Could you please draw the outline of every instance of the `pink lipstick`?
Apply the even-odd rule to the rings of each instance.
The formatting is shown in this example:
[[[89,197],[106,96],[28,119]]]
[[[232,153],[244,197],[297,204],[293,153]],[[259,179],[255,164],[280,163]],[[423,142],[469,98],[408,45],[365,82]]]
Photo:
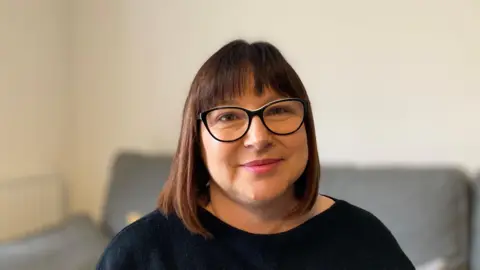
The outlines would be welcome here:
[[[256,160],[243,164],[242,166],[248,170],[255,173],[265,173],[270,171],[274,169],[282,160],[283,159],[263,159],[261,160]]]

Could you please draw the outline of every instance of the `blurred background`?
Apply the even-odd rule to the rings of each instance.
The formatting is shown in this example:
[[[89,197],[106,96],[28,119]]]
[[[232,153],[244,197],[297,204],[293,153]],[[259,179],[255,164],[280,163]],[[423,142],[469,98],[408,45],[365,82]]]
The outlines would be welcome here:
[[[325,164],[428,166],[452,166],[473,177],[480,171],[480,2],[475,0],[333,1],[222,1],[218,0],[200,1],[147,0],[143,1],[109,0],[0,0],[0,240],[13,241],[59,223],[66,217],[80,213],[100,222],[109,186],[109,168],[116,153],[124,149],[168,155],[175,151],[180,128],[182,108],[192,79],[203,62],[224,43],[237,38],[269,41],[280,49],[302,79],[313,104],[321,162]]]

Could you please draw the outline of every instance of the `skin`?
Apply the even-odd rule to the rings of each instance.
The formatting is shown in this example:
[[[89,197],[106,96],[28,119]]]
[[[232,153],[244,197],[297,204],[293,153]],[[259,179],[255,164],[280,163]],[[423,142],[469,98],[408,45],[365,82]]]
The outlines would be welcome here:
[[[314,216],[327,209],[333,204],[332,200],[326,197],[320,196],[311,212],[303,216],[286,219],[287,212],[297,204],[293,191],[293,184],[303,172],[307,164],[308,153],[307,135],[304,124],[297,132],[285,136],[272,134],[266,128],[258,117],[254,117],[249,130],[243,138],[234,142],[226,143],[215,140],[208,132],[203,123],[200,132],[203,159],[210,173],[210,203],[206,208],[216,216],[232,226],[251,233],[264,234],[282,232],[294,228]],[[225,105],[233,105],[252,110],[257,109],[272,101],[284,98],[268,87],[261,96],[256,95],[253,90],[247,90],[246,93]],[[259,174],[246,169],[244,164],[251,161],[267,158],[281,159],[274,169],[266,173]]]

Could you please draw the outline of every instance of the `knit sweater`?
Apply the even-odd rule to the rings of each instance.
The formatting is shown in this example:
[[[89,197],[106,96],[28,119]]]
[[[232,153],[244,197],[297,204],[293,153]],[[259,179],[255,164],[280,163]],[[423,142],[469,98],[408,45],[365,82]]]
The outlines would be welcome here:
[[[285,269],[403,269],[414,269],[412,262],[408,259],[391,233],[378,218],[369,212],[342,200],[335,199],[335,203],[328,209],[289,231],[275,234],[253,234],[236,228],[227,224],[203,208],[199,208],[199,216],[201,223],[215,236],[209,239],[189,232],[176,215],[165,216],[157,209],[128,226],[116,235],[106,248],[97,265],[97,270],[184,270],[203,269],[207,270],[224,269],[232,270],[243,269],[253,270],[260,269],[276,270]]]

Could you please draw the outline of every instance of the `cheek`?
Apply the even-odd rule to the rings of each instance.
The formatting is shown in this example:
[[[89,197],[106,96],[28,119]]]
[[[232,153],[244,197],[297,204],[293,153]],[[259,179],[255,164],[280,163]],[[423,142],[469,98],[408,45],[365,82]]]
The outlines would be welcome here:
[[[226,153],[223,148],[227,146],[211,137],[207,130],[202,130],[201,134],[202,150],[202,155],[204,159],[204,160],[208,165],[213,165],[217,159],[217,161],[218,161],[223,159]],[[209,163],[210,163],[213,162],[213,164],[208,164]]]
[[[304,171],[307,165],[309,152],[308,151],[308,146],[306,132],[304,128],[303,128],[299,130],[299,132],[294,134],[295,136],[291,138],[286,148],[290,151],[290,158],[288,164],[289,164],[288,168],[289,172],[288,174],[290,179],[294,181],[299,178]]]
[[[297,174],[303,172],[307,164],[309,152],[308,151],[308,145],[306,132],[304,128],[301,128],[298,132],[291,135],[285,138],[283,144],[289,157],[289,170],[296,175]]]
[[[299,131],[295,133],[290,137],[288,137],[288,139],[285,143],[286,147],[290,150],[292,155],[296,156],[298,158],[304,159],[308,159],[308,144],[306,131],[304,127],[302,127]]]
[[[207,130],[203,128],[201,132],[202,152],[202,157],[210,173],[212,178],[217,179],[221,177],[221,175],[228,173],[230,169],[234,163],[235,159],[234,153],[235,153],[234,149],[235,145],[233,144],[220,142],[211,137]]]

